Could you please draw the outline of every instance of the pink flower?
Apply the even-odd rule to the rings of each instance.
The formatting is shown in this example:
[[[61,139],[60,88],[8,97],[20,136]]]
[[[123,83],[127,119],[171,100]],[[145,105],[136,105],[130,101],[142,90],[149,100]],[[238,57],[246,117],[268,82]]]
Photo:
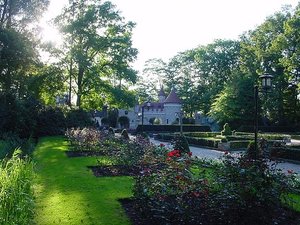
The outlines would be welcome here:
[[[165,147],[165,144],[161,143],[160,142],[160,147]]]
[[[227,151],[224,152],[225,156],[226,155],[230,153]]]
[[[188,152],[188,154],[191,158],[192,155],[192,152]]]
[[[172,159],[169,157],[165,160],[170,161]]]
[[[294,173],[294,171],[292,170],[288,170],[286,171],[290,174]]]

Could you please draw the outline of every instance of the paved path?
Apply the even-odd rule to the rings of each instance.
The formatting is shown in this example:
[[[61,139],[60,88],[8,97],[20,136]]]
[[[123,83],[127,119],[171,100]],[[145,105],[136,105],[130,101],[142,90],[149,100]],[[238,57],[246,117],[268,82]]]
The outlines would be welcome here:
[[[197,147],[190,146],[190,149],[193,154],[193,156],[195,156],[208,159],[220,159],[220,158],[224,153],[224,152],[216,150],[209,149]],[[297,173],[300,174],[300,164],[293,163],[287,162],[278,162],[277,167],[277,168],[281,169],[285,172],[287,172],[287,170],[292,170]],[[172,149],[172,145],[168,142],[162,142],[151,138],[150,140],[153,144],[158,145],[161,143],[165,144],[167,148]],[[240,152],[236,152],[233,154],[237,154]]]

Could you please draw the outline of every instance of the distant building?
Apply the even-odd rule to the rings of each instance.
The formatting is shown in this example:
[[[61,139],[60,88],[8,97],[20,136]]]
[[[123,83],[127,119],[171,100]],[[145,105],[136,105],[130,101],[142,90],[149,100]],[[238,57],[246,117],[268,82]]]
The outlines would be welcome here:
[[[127,128],[135,129],[138,125],[143,123],[144,125],[151,124],[151,121],[159,121],[158,124],[173,124],[178,118],[178,113],[180,113],[182,109],[182,101],[178,96],[174,87],[167,97],[162,86],[158,94],[159,102],[148,102],[141,104],[136,105],[133,109],[129,110],[119,109],[119,117],[127,117],[129,122],[129,126]],[[95,114],[94,118],[98,121],[99,125],[102,125],[101,120],[104,118],[101,112]]]

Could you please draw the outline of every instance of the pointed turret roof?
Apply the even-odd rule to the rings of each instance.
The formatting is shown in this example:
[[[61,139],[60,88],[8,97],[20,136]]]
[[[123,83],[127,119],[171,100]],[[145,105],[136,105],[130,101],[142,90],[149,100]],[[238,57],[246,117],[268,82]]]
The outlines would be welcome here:
[[[175,87],[174,89],[173,87],[170,93],[166,99],[165,99],[164,103],[171,103],[182,104],[182,103],[181,99],[177,96],[176,91]]]
[[[159,92],[158,91],[158,96],[164,96],[165,98],[166,95],[164,91],[163,86],[161,86],[161,88]]]

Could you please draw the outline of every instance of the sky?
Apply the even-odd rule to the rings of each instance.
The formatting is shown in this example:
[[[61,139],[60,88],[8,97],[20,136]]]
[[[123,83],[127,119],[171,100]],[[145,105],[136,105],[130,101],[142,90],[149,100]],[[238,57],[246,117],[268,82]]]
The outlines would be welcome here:
[[[200,45],[205,45],[211,43],[217,39],[238,39],[243,32],[254,29],[263,22],[269,16],[280,10],[285,5],[292,5],[293,9],[298,4],[298,0],[111,0],[116,6],[126,21],[132,21],[137,24],[133,31],[133,47],[137,48],[139,52],[137,60],[133,65],[135,69],[141,72],[146,60],[154,58],[160,58],[166,61],[180,52],[190,49],[195,48]],[[50,6],[41,23],[44,28],[44,40],[59,41],[58,32],[45,23],[59,13],[61,9],[68,0],[50,0]]]

